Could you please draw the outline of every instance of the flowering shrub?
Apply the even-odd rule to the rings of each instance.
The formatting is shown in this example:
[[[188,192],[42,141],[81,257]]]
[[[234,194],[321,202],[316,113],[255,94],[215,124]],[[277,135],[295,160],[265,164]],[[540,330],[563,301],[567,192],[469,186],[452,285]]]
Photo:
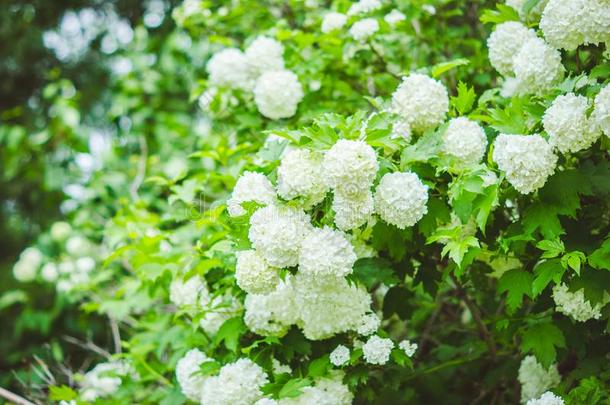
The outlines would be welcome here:
[[[189,62],[201,60],[185,84],[133,94],[134,78],[155,74],[148,66],[136,65],[133,75],[117,79],[115,117],[133,117],[134,133],[145,133],[151,120],[153,138],[139,137],[139,151],[124,177],[126,148],[85,184],[94,195],[73,208],[70,225],[60,221],[22,254],[12,271],[21,283],[46,281],[84,310],[110,318],[113,347],[102,352],[109,358],[68,379],[56,376],[41,389],[50,399],[67,403],[186,403],[217,404],[485,403],[562,404],[603,403],[609,400],[610,266],[610,140],[608,52],[610,5],[606,0],[484,2],[441,1],[428,4],[366,0],[355,2],[269,2],[269,8],[256,7],[248,1],[215,6],[199,0],[186,0],[172,12]],[[199,111],[187,110],[205,130],[173,122],[169,97],[179,87]],[[159,94],[157,111],[124,100],[147,97],[149,92]],[[101,205],[99,222],[82,221]],[[143,38],[131,57],[135,60],[147,43]]]

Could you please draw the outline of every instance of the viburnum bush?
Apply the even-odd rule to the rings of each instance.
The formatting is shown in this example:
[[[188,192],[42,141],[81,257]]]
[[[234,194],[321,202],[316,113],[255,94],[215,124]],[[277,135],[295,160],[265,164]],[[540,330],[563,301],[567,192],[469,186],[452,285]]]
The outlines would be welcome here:
[[[161,49],[140,29],[129,54],[134,70],[114,81],[109,116],[136,141],[116,146],[104,166],[84,181],[87,198],[73,202],[69,222],[58,222],[21,256],[12,271],[18,281],[54,283],[57,291],[83,310],[109,318],[111,342],[86,369],[57,372],[33,393],[62,403],[267,404],[522,403],[530,405],[599,404],[610,402],[610,120],[609,64],[610,4],[607,0],[532,0],[501,3],[440,0],[435,2],[333,1],[221,3],[187,0],[171,12],[177,26]],[[158,67],[142,59],[157,52]]]

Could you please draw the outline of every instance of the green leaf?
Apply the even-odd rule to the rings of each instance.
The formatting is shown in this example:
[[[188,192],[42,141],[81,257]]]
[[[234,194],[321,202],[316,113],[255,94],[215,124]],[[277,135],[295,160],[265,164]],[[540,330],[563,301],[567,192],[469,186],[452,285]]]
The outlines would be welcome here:
[[[216,374],[220,369],[222,366],[219,362],[215,361],[207,361],[200,364],[198,373],[196,374],[203,376],[208,376]]]
[[[404,287],[400,286],[394,286],[388,290],[384,298],[383,305],[383,314],[384,318],[388,318],[395,313],[402,319],[407,319],[411,311],[409,304],[409,300],[413,297],[413,293]]]
[[[312,361],[309,365],[308,370],[308,375],[311,377],[320,377],[325,375],[330,367],[329,354]]]
[[[538,230],[547,239],[554,239],[565,233],[557,215],[557,211],[548,205],[537,202],[528,207],[524,212],[522,224],[523,224],[525,234],[531,235]]]
[[[395,284],[399,281],[394,272],[389,261],[381,258],[364,258],[356,261],[353,267],[353,278],[362,282],[370,290],[376,283],[382,283],[390,286]]]
[[[545,261],[539,264],[534,268],[535,276],[532,286],[532,292],[534,297],[538,296],[547,286],[552,281],[559,285],[566,270],[561,264],[558,259],[554,259]]]
[[[278,394],[279,399],[289,398],[293,398],[297,397],[302,394],[302,389],[312,385],[312,381],[307,378],[294,378],[287,381],[280,390]]]
[[[603,242],[601,246],[590,254],[588,260],[589,263],[593,268],[598,269],[610,270],[610,237]]]
[[[391,357],[394,361],[394,362],[400,366],[407,367],[411,369],[413,369],[413,363],[411,359],[406,354],[402,349],[398,348],[394,348],[391,352]]]
[[[518,269],[512,269],[503,274],[498,283],[498,292],[500,293],[507,292],[507,300],[506,300],[508,312],[512,314],[522,305],[523,297],[525,296],[532,297],[532,275],[524,270]]]
[[[476,94],[473,87],[469,87],[466,83],[459,81],[457,88],[457,97],[451,97],[451,104],[460,115],[464,115],[468,113],[472,108],[476,99]]]
[[[15,304],[20,303],[27,302],[28,300],[27,294],[21,290],[11,290],[13,291],[8,291],[0,296],[0,311]]]
[[[568,253],[561,258],[561,263],[564,268],[572,268],[580,276],[581,263],[586,262],[586,257],[583,252],[578,251],[574,251]]]
[[[74,390],[69,387],[65,385],[59,386],[49,386],[49,399],[56,401],[70,401],[77,398],[78,394]]]
[[[484,23],[491,23],[498,24],[509,21],[519,21],[519,16],[517,11],[513,8],[509,6],[499,4],[496,6],[498,10],[494,10],[488,9],[484,10],[479,20]]]
[[[242,334],[247,331],[247,329],[243,321],[242,317],[234,317],[224,322],[218,331],[214,339],[214,345],[216,346],[224,341],[225,346],[232,352],[236,352],[239,340]]]
[[[545,251],[540,258],[553,258],[558,256],[565,251],[565,247],[562,241],[558,238],[552,240],[543,240],[537,243],[536,246],[539,249]]]
[[[435,65],[431,68],[431,73],[432,77],[437,78],[444,73],[459,66],[467,65],[471,62],[469,60],[464,58],[459,58],[461,59],[456,59],[451,61],[445,62],[440,63]]]
[[[565,339],[561,330],[552,323],[537,323],[527,328],[522,336],[521,351],[524,353],[533,353],[536,357],[543,367],[547,368],[555,361],[557,353],[556,348],[565,348]]]

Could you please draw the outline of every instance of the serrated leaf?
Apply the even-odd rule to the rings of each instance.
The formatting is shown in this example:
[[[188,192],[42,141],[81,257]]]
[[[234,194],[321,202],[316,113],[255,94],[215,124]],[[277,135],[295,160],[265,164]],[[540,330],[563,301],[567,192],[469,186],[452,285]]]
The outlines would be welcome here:
[[[558,238],[553,240],[543,240],[537,243],[536,246],[539,249],[545,251],[540,258],[553,258],[558,256],[565,251],[565,247],[562,241]]]
[[[77,398],[78,394],[71,388],[65,385],[59,386],[49,386],[49,399],[56,401],[70,401]]]
[[[451,103],[456,110],[460,115],[464,115],[468,113],[472,108],[476,99],[476,94],[473,87],[469,87],[466,83],[459,81],[457,88],[457,97],[451,97]]]
[[[214,337],[214,345],[217,345],[224,341],[225,346],[232,352],[236,352],[239,340],[241,336],[247,329],[243,321],[242,317],[235,317],[231,318],[224,322]]]
[[[552,260],[548,260],[537,265],[534,269],[536,275],[532,284],[532,292],[534,297],[538,296],[548,285],[552,281],[559,285],[566,270],[557,258]]]
[[[431,73],[432,77],[437,78],[444,73],[459,66],[467,65],[471,62],[469,60],[464,58],[459,58],[461,59],[456,59],[452,61],[444,62],[434,65],[431,69]]]
[[[511,7],[505,5],[499,4],[496,6],[498,10],[492,10],[490,9],[484,10],[479,20],[484,23],[491,23],[498,24],[509,21],[519,21],[519,16],[517,11]]]
[[[524,353],[533,353],[536,357],[543,367],[547,368],[555,361],[557,353],[556,348],[561,348],[565,347],[565,339],[563,333],[558,327],[551,323],[537,323],[527,328],[522,336],[521,351]]]
[[[358,260],[357,260],[353,267],[353,278],[363,283],[368,289],[372,288],[375,284],[380,282],[389,286],[396,284],[399,281],[394,272],[389,261],[381,258],[363,258]]]
[[[598,269],[610,270],[610,238],[604,241],[601,246],[590,254],[588,258],[588,262],[593,268]]]
[[[512,269],[503,274],[498,283],[498,292],[500,293],[507,292],[507,299],[506,301],[508,312],[513,313],[522,305],[523,297],[525,296],[532,297],[532,275],[524,270],[518,269]]]
[[[330,367],[329,354],[322,357],[312,361],[309,365],[308,370],[308,375],[311,377],[320,377],[325,375]]]
[[[280,390],[278,394],[279,399],[289,398],[293,398],[297,397],[303,393],[302,389],[312,385],[312,381],[307,378],[294,378],[289,380],[288,380]]]

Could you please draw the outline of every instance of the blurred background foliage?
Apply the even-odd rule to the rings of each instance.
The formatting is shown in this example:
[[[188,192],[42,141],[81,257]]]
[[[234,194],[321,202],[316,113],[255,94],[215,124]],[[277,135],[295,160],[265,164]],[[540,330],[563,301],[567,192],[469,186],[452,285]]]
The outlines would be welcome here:
[[[109,245],[152,228],[184,229],[175,236],[194,241],[205,238],[189,227],[189,204],[199,192],[219,199],[230,190],[249,153],[265,139],[261,131],[279,126],[293,128],[310,123],[321,111],[348,114],[367,108],[374,97],[388,97],[400,81],[400,76],[413,69],[467,59],[470,63],[447,72],[443,79],[451,90],[461,81],[469,82],[477,90],[493,85],[484,44],[488,33],[479,20],[480,12],[494,1],[434,0],[435,13],[422,12],[423,1],[398,2],[410,21],[397,32],[386,32],[381,38],[383,52],[318,34],[307,5],[301,1],[234,1],[227,13],[219,12],[226,2],[204,2],[212,14],[181,19],[178,28],[171,12],[181,2],[161,0],[71,1],[2,0],[0,4],[0,166],[0,315],[7,325],[0,333],[0,385],[43,399],[44,367],[54,367],[52,375],[70,375],[71,370],[85,370],[113,349],[113,319],[119,311],[133,312],[149,304],[139,285],[130,290],[129,266],[116,266],[96,276],[96,296],[83,301],[77,292],[69,296],[56,293],[52,283],[17,283],[10,270],[23,249],[36,241],[47,255],[59,255],[48,233],[51,224],[63,218],[95,245],[105,238]],[[286,45],[285,62],[305,83],[319,83],[319,90],[310,88],[295,117],[280,123],[264,120],[248,98],[229,115],[224,112],[232,97],[218,94],[206,111],[196,103],[205,88],[205,63],[214,52],[228,45],[243,47],[249,33],[271,30]],[[136,328],[125,319],[127,334],[122,340],[154,342],[166,333],[169,317],[150,326],[144,320]],[[149,255],[158,245],[142,247]],[[185,159],[191,153],[201,153],[193,159]],[[352,54],[349,64],[341,55]],[[347,1],[334,3],[347,9]],[[200,152],[216,150],[216,156]],[[190,169],[188,181],[181,180]],[[220,236],[211,232],[210,240]]]

